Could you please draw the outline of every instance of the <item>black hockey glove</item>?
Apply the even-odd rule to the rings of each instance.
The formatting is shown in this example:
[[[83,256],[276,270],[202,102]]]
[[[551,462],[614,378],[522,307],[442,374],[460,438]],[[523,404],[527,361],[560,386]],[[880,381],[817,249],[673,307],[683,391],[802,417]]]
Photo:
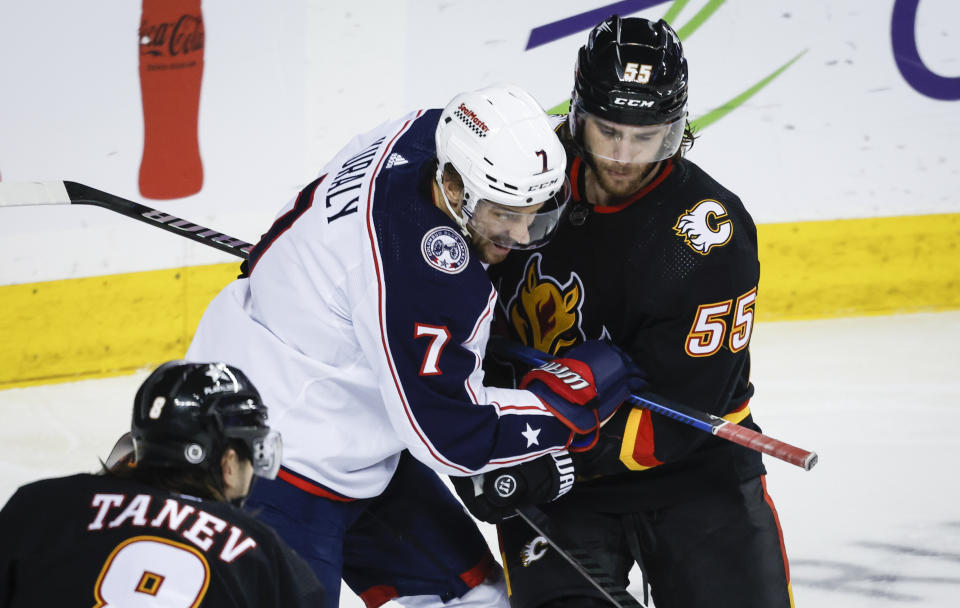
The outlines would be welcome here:
[[[572,488],[575,476],[573,462],[569,454],[564,451],[549,454],[523,464],[469,477],[450,476],[454,488],[469,512],[477,519],[491,523],[497,523],[513,515],[517,507],[539,504],[556,500]]]
[[[557,358],[527,373],[522,380],[520,388],[533,392],[555,416],[576,434],[583,435],[594,434],[601,425],[614,414],[630,392],[642,391],[647,385],[645,376],[626,354],[609,341],[591,340],[574,347],[561,358]]]

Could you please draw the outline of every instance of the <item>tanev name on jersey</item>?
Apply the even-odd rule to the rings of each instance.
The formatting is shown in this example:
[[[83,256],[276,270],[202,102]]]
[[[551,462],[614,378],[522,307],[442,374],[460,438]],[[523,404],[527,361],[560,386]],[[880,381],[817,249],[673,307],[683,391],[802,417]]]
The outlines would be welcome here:
[[[92,498],[91,507],[96,509],[96,514],[86,530],[93,531],[117,528],[124,525],[137,527],[156,528],[165,527],[172,531],[177,532],[185,539],[205,552],[224,536],[228,525],[226,521],[191,505],[183,504],[167,498],[159,509],[154,509],[153,517],[149,518],[153,496],[145,494],[137,494],[127,502],[128,496],[121,494],[108,494],[98,493]],[[257,542],[235,526],[229,525],[228,537],[224,540],[218,556],[223,561],[229,563],[257,546]],[[127,503],[124,509],[108,520],[108,516],[116,512]],[[187,520],[193,517],[191,524],[187,525]]]

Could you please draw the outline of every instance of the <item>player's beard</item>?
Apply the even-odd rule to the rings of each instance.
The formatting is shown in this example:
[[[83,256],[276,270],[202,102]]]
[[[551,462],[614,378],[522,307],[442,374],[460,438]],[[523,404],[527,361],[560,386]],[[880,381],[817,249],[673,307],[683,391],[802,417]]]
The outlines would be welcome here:
[[[619,202],[629,197],[638,191],[642,186],[652,165],[647,163],[641,164],[630,164],[620,163],[594,157],[594,173],[599,186],[615,201]]]
[[[478,253],[480,260],[488,264],[496,264],[504,261],[509,253],[511,249],[496,245],[493,241],[486,237],[471,229],[472,244]],[[509,237],[501,236],[497,239],[503,242],[509,242]]]

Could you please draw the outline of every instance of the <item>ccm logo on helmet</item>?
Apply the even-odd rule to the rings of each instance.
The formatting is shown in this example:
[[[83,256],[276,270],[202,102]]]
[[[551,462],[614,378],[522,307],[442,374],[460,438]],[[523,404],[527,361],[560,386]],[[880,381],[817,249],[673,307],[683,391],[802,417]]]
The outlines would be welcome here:
[[[631,107],[646,108],[653,107],[654,103],[653,101],[647,100],[630,99],[621,97],[616,97],[613,102],[617,105]]]
[[[535,185],[528,187],[528,192],[538,191],[552,186],[559,182],[560,178],[558,177],[543,183]]]

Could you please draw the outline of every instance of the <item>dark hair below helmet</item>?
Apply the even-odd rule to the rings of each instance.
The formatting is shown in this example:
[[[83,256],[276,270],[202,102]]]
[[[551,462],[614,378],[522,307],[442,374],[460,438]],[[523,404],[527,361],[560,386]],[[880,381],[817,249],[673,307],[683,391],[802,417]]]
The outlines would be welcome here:
[[[267,426],[267,409],[255,387],[241,370],[223,363],[193,363],[182,361],[170,361],[159,367],[144,381],[135,398],[131,429],[137,465],[191,470],[201,468],[219,477],[221,455],[231,442],[244,446],[241,456],[252,461],[256,475],[273,478],[276,474],[281,456],[279,436]]]
[[[621,18],[615,15],[603,21],[590,32],[587,44],[579,49],[571,107],[584,111],[613,122],[635,125],[647,125],[671,122],[686,116],[687,88],[688,71],[680,40],[674,30],[663,20],[655,22],[641,18]]]

